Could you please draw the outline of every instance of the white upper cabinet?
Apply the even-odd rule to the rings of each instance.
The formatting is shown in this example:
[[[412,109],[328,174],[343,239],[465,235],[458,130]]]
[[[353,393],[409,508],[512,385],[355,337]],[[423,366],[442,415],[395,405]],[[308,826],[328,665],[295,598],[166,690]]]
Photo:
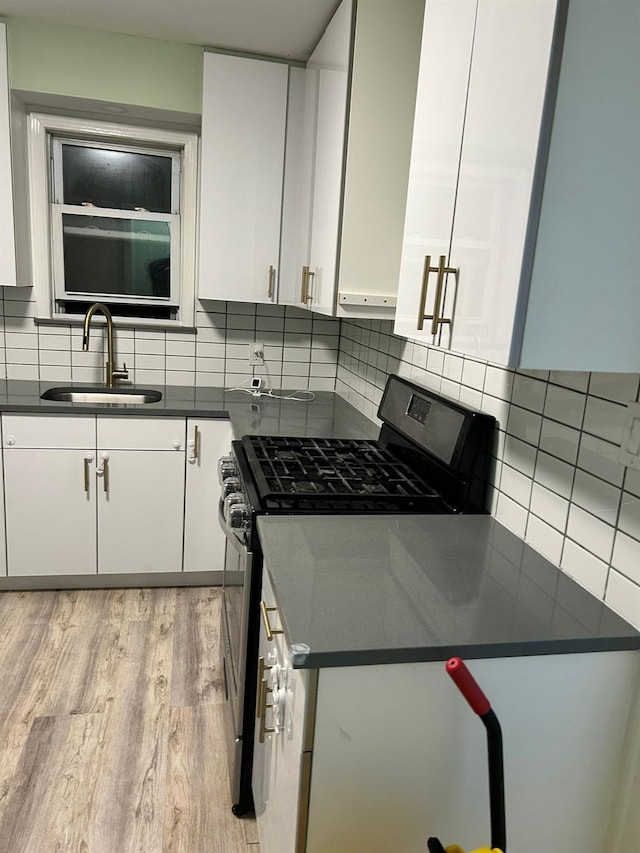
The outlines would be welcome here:
[[[637,271],[640,267],[640,172],[637,149],[640,127],[637,91],[640,81],[639,24],[637,14],[625,0],[615,0],[605,8],[596,0],[522,0],[516,3],[505,0],[427,0],[401,265],[395,333],[502,364],[529,369],[621,371],[640,369],[640,338],[636,329],[640,305]]]
[[[288,68],[285,64],[205,52],[204,68],[200,198],[199,280],[198,298],[266,303],[277,301],[288,82]]]
[[[13,186],[11,154],[9,92],[6,32],[6,25],[0,22],[0,286],[15,286],[17,282],[14,225],[13,194]]]
[[[299,175],[296,227],[283,232],[283,246],[293,239],[297,245],[297,269],[281,281],[280,301],[337,317],[393,318],[400,256],[419,53],[423,0],[406,0],[401,5],[393,0],[374,0],[358,4],[354,14],[352,0],[343,0],[307,64],[303,114],[295,148],[288,146],[287,173],[292,169]]]
[[[547,85],[557,0],[524,0],[515,4],[501,0],[426,0],[423,37],[395,332],[503,364],[509,361]]]

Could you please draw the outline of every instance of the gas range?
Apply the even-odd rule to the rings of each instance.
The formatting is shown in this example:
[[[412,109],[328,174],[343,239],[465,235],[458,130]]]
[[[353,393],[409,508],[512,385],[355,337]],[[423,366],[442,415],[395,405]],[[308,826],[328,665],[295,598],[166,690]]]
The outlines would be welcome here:
[[[247,435],[232,444],[232,456],[221,461],[220,478],[222,483],[223,513],[229,527],[250,536],[255,514],[427,513],[487,512],[488,479],[495,423],[492,417],[396,376],[390,376],[378,412],[383,423],[378,440]]]

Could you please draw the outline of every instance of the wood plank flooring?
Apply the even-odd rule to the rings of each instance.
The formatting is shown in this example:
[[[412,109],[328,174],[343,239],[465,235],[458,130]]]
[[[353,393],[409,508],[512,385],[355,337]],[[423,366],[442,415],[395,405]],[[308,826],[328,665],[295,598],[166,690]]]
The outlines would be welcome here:
[[[218,661],[220,591],[214,588],[83,590],[0,593],[0,853],[260,853],[254,819],[232,816],[222,718],[222,690]]]

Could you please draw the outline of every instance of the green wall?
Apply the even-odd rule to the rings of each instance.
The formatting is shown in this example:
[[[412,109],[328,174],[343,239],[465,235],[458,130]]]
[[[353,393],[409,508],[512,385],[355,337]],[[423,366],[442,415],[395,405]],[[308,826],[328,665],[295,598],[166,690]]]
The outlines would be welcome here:
[[[7,21],[8,32],[10,88],[192,113],[201,113],[203,52],[201,47],[166,41],[48,24],[10,17]]]

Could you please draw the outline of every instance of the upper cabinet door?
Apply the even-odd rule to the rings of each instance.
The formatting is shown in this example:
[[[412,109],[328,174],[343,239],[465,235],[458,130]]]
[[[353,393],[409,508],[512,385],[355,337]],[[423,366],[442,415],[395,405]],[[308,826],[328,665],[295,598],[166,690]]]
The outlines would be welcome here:
[[[456,289],[454,275],[449,275],[442,305],[442,317],[452,318],[452,324],[443,325],[441,342],[454,350],[502,364],[509,362],[540,136],[556,10],[556,0],[479,0],[459,173],[455,215],[449,265],[459,271]]]
[[[433,317],[437,275],[434,269],[442,255],[448,265],[451,240],[475,24],[477,0],[427,0],[424,16],[422,48],[416,102],[401,264],[394,331],[398,334],[435,342],[431,319],[425,320],[424,314]]]
[[[549,71],[557,0],[458,0],[426,0],[423,41],[395,332],[499,363],[509,363],[517,310]]]
[[[13,192],[11,153],[9,97],[6,32],[6,25],[0,22],[0,286],[17,285],[14,225]]]
[[[287,103],[288,69],[285,64],[205,52],[204,67],[200,202],[199,295],[200,299],[216,299],[265,303],[277,301],[277,292]]]
[[[317,312],[329,315],[335,314],[337,270],[347,118],[347,102],[352,23],[352,0],[343,0],[307,64],[308,83],[307,90],[307,127],[310,122],[309,113],[314,114],[315,136],[313,140],[314,150],[312,160],[313,175],[312,182],[309,256],[309,273],[303,284],[303,304]]]

